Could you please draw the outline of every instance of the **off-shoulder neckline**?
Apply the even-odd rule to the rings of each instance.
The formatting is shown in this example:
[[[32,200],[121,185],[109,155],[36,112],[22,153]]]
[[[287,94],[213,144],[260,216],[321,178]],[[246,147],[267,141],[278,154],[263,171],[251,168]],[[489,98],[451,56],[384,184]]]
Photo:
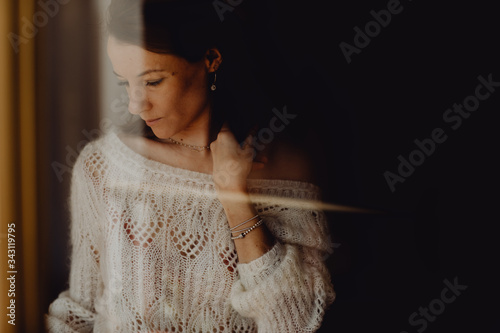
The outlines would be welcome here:
[[[213,184],[212,176],[213,175],[173,166],[154,160],[150,159],[135,151],[121,140],[116,132],[111,131],[103,138],[106,144],[108,144],[110,149],[106,149],[104,153],[116,158],[120,158],[128,157],[126,160],[136,165],[137,168],[130,168],[130,165],[118,163],[123,167],[127,167],[127,171],[143,175],[147,171],[166,175],[197,182],[202,182],[206,184]],[[250,187],[267,188],[278,188],[299,189],[314,192],[320,192],[320,188],[315,184],[303,181],[282,179],[256,179],[252,178],[247,180]]]

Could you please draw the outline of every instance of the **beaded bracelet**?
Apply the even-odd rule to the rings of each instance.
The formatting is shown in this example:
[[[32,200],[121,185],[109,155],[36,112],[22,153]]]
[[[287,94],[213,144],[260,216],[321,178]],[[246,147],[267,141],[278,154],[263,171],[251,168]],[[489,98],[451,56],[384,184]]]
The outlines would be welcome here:
[[[240,233],[251,229],[252,227],[253,229],[253,225],[251,226],[243,229],[231,231],[232,234],[236,233]],[[259,221],[256,223],[257,224]]]
[[[240,233],[248,230],[254,227],[254,225],[252,225],[252,226],[237,230],[233,230],[229,231],[233,234],[236,233]],[[255,223],[255,224],[259,223],[262,219],[258,219],[260,220]]]
[[[259,217],[259,215],[255,215],[255,216],[239,224],[238,225],[231,228],[230,227],[230,231],[234,231],[237,228],[255,219]]]
[[[243,238],[249,233],[258,227],[263,224],[263,219],[261,219],[251,227],[247,228],[247,230],[243,232],[240,235],[236,236],[230,238],[233,240],[237,239],[241,239]]]

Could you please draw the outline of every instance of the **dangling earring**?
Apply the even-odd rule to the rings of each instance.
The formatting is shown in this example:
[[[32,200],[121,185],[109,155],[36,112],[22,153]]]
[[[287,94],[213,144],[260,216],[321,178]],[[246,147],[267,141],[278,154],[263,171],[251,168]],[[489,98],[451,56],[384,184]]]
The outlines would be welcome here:
[[[212,85],[211,86],[211,90],[214,91],[217,89],[216,84],[216,72],[214,72],[214,81]]]

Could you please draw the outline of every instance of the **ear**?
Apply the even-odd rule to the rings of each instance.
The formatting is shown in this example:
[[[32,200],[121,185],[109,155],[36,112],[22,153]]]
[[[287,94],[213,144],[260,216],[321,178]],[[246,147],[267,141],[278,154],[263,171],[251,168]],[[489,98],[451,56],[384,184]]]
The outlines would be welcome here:
[[[206,52],[205,57],[205,64],[208,71],[210,73],[216,72],[222,62],[222,56],[220,52],[217,48],[211,48]]]

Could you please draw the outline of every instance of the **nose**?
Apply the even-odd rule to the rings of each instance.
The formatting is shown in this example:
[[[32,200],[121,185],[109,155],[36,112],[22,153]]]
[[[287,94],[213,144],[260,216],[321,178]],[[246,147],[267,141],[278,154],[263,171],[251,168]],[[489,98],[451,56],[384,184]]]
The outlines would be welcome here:
[[[146,111],[150,106],[150,104],[147,97],[145,89],[144,89],[140,87],[136,87],[138,88],[130,88],[128,92],[129,94],[129,111],[131,114],[138,115],[144,111]]]

